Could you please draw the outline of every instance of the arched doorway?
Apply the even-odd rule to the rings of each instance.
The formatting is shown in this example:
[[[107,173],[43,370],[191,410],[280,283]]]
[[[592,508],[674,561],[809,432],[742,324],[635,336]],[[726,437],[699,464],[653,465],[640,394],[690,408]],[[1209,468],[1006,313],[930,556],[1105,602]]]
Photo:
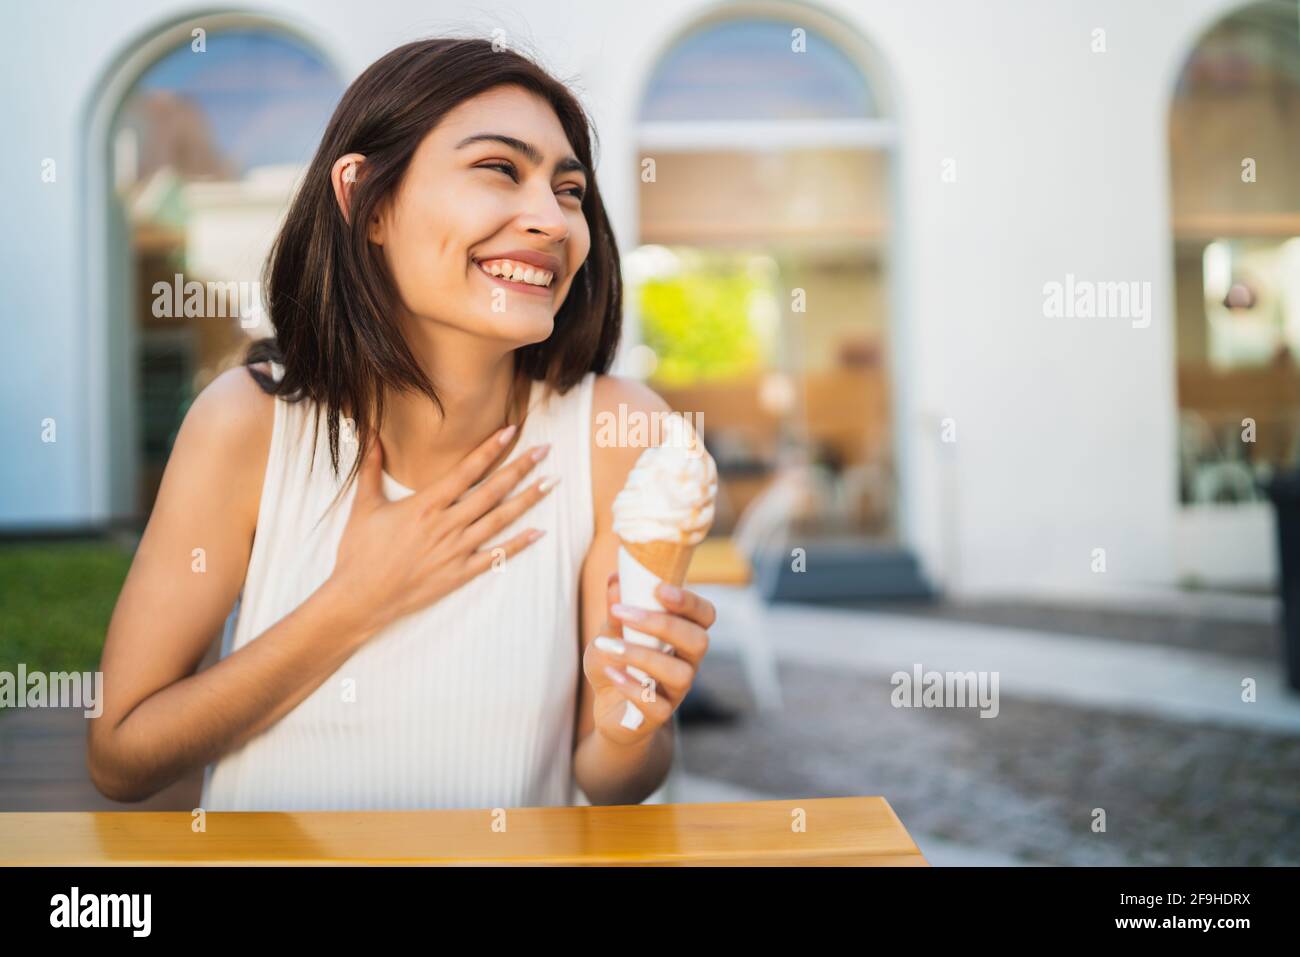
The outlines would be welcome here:
[[[1175,277],[1179,477],[1182,537],[1179,559],[1183,578],[1220,584],[1265,585],[1272,548],[1269,539],[1269,508],[1258,484],[1277,469],[1300,462],[1300,163],[1300,11],[1294,0],[1266,0],[1241,6],[1202,33],[1180,69],[1169,112],[1172,229]]]
[[[268,333],[260,302],[261,268],[298,178],[308,162],[344,86],[334,65],[309,41],[278,24],[246,15],[215,15],[161,29],[126,52],[103,85],[89,116],[87,183],[86,377],[93,441],[90,450],[91,511],[98,520],[138,525],[148,516],[173,439],[191,400],[216,375],[235,362],[249,338]]]
[[[915,563],[901,546],[891,335],[892,173],[897,136],[894,112],[875,52],[844,26],[805,15],[787,17],[780,6],[718,12],[679,34],[655,63],[642,96],[637,129],[639,245],[625,257],[629,296],[639,342],[628,354],[629,365],[679,410],[698,415],[721,472],[717,533],[751,532],[756,515],[782,524],[787,541],[822,549],[821,574],[791,578],[790,596],[830,598],[926,592]],[[845,563],[836,573],[825,563]]]

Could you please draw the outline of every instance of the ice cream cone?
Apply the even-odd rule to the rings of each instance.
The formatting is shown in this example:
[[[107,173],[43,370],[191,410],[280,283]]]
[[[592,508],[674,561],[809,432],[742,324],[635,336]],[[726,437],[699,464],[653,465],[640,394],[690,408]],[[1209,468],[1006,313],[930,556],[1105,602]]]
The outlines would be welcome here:
[[[620,587],[620,602],[628,606],[657,611],[666,610],[654,593],[660,581],[681,586],[695,546],[663,541],[645,542],[631,542],[621,541],[618,556]],[[624,623],[622,629],[624,639],[644,646],[671,654],[673,647]]]
[[[667,541],[632,542],[622,541],[622,545],[638,562],[662,581],[679,587],[684,582],[695,546]]]
[[[666,610],[654,594],[659,584],[683,585],[695,546],[706,536],[713,519],[717,487],[717,467],[684,417],[675,414],[666,421],[666,443],[644,450],[613,503],[613,529],[620,542],[618,557],[621,604],[654,611]],[[624,624],[621,631],[626,640],[671,654],[672,646]]]

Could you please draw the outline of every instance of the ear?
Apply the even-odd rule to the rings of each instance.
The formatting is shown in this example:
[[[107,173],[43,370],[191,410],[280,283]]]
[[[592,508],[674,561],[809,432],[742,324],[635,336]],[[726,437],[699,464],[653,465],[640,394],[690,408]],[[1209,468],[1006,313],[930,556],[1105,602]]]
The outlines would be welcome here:
[[[332,167],[331,179],[337,202],[346,221],[351,225],[351,211],[352,199],[356,184],[366,175],[365,156],[358,153],[349,153],[339,158]],[[369,230],[369,239],[379,245],[383,245],[383,230],[380,216],[376,212]]]
[[[361,178],[365,157],[358,153],[349,153],[339,158],[332,167],[331,180],[339,207],[346,221],[351,225],[351,204],[356,182]]]

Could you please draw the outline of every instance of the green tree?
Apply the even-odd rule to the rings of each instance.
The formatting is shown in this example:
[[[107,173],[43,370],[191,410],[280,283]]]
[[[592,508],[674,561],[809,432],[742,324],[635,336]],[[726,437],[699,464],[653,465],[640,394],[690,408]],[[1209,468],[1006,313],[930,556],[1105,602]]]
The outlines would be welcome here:
[[[751,302],[755,296],[770,294],[766,287],[741,268],[722,268],[710,265],[684,270],[673,277],[648,280],[639,289],[643,341],[655,352],[658,362],[651,379],[667,386],[682,386],[703,380],[713,381],[752,374],[762,366],[763,344],[750,323]]]

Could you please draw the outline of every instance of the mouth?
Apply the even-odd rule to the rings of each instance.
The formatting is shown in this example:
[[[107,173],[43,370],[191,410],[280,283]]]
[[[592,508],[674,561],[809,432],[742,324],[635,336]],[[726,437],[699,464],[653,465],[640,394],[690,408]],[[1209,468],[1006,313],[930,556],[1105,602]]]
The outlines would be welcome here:
[[[556,272],[508,258],[472,259],[479,271],[501,285],[534,295],[549,295],[553,290],[556,278]]]

